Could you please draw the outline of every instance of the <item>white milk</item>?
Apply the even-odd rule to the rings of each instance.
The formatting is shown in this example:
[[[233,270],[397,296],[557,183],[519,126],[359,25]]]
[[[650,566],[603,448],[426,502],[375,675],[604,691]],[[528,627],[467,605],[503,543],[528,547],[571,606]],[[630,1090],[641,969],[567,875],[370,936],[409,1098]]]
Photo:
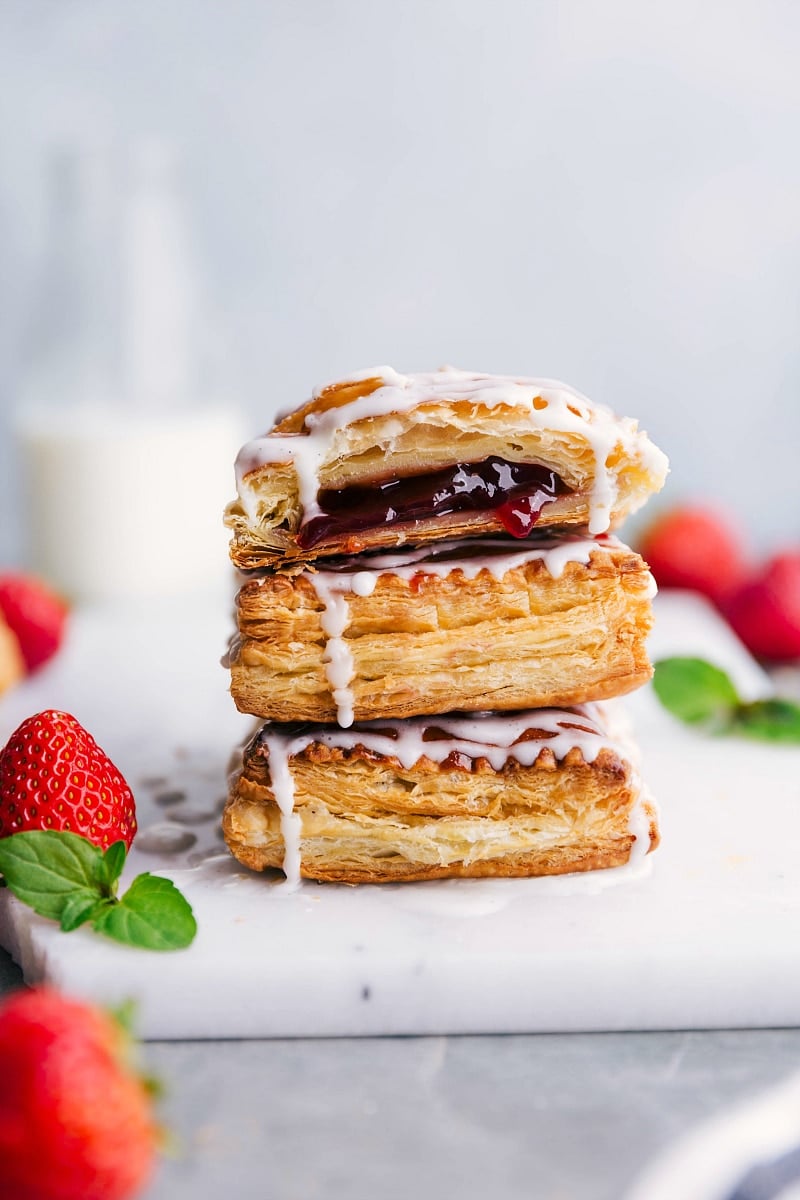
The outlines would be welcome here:
[[[215,322],[202,309],[177,166],[168,146],[149,143],[129,147],[122,156],[70,148],[53,162],[49,250],[44,259],[38,302],[31,313],[29,359],[20,377],[17,426],[25,500],[19,511],[25,526],[21,540],[32,566],[74,601],[153,596],[224,586],[228,580],[222,512],[232,488],[228,464],[242,440],[237,413],[216,401],[221,389],[208,351]]]
[[[236,412],[219,407],[181,410],[166,414],[113,412],[78,407],[28,412],[17,421],[25,499],[23,511],[27,526],[23,540],[31,567],[70,598],[77,601],[162,595],[223,586],[228,578],[225,570],[227,535],[221,517],[231,489],[230,460],[241,441],[241,424]]]

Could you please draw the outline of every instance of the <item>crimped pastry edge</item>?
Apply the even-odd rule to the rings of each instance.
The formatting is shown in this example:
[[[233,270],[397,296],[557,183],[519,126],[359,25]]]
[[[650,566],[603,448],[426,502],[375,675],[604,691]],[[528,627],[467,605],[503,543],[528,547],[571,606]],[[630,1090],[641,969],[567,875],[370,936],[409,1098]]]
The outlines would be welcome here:
[[[414,862],[400,857],[384,858],[357,864],[313,853],[312,839],[301,838],[301,878],[348,884],[435,880],[449,878],[513,878],[552,875],[607,869],[628,863],[635,840],[632,830],[620,827],[613,837],[544,847],[473,860],[440,864]],[[603,747],[592,764],[587,764],[576,746],[559,763],[545,744],[531,767],[522,767],[509,759],[510,769],[550,773],[589,767],[592,772],[625,777],[627,819],[639,804],[647,824],[647,854],[656,849],[660,840],[656,806],[642,791],[637,769],[610,747]],[[258,871],[282,868],[283,844],[279,836],[270,846],[251,845],[237,836],[235,816],[243,790],[252,789],[253,779],[244,777],[248,771],[269,778],[268,753],[254,749],[258,741],[257,734],[244,750],[242,765],[232,771],[229,783],[229,796],[223,816],[223,832],[231,853],[246,867]],[[404,769],[398,760],[355,744],[347,750],[314,742],[297,757],[311,756],[322,765],[359,761]],[[440,765],[429,760],[416,764],[415,769],[431,775],[443,770]],[[500,775],[484,760],[476,760],[475,770],[496,776]],[[267,782],[267,806],[277,810]]]

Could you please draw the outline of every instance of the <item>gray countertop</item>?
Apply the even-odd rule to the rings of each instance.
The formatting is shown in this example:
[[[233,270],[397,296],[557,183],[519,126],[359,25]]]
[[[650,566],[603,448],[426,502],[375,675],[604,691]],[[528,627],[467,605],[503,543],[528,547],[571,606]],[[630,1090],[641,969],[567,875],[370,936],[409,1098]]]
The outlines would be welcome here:
[[[368,1200],[457,1196],[461,1200],[618,1200],[633,1176],[651,1155],[698,1120],[781,1079],[800,1062],[800,1029],[510,1036],[148,1043],[145,1064],[167,1084],[164,1117],[180,1141],[176,1156],[164,1160],[144,1200],[210,1200],[228,1194],[240,1200]],[[0,993],[21,985],[21,977],[11,960],[0,950]]]

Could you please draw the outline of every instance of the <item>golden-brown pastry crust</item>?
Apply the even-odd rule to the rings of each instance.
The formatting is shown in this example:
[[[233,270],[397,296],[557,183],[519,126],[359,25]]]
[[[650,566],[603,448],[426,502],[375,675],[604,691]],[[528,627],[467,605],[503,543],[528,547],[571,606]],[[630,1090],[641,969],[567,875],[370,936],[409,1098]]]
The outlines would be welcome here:
[[[23,678],[25,671],[24,662],[17,637],[5,622],[0,617],[0,695]]]
[[[307,456],[318,422],[341,410],[341,422],[314,451],[314,471],[322,490],[369,486],[391,478],[432,473],[459,463],[481,463],[495,455],[510,462],[538,464],[555,472],[570,491],[543,506],[537,528],[614,528],[664,484],[666,460],[632,421],[618,418],[566,389],[549,402],[534,400],[530,410],[501,398],[523,384],[499,379],[496,393],[484,390],[486,377],[476,376],[474,395],[462,381],[474,378],[454,371],[451,397],[436,375],[400,378],[432,380],[431,390],[437,396],[400,411],[358,416],[358,402],[370,397],[387,382],[377,376],[332,385],[276,425],[271,437],[244,447],[238,464],[239,496],[226,510],[226,523],[232,531],[231,558],[243,570],[264,568],[297,558],[305,560],[438,539],[504,532],[503,524],[492,511],[457,513],[405,523],[384,524],[354,533],[331,534],[312,547],[303,548],[297,541],[304,515],[295,451]],[[605,523],[593,524],[598,502],[608,510]],[[547,424],[547,414],[559,410],[561,417]],[[541,391],[529,380],[529,399]]]
[[[623,694],[645,683],[652,674],[645,643],[652,623],[652,579],[641,557],[620,543],[600,541],[587,563],[571,561],[555,579],[542,559],[533,559],[506,571],[499,579],[487,568],[471,579],[458,568],[443,576],[421,572],[405,579],[389,571],[379,575],[372,595],[344,594],[349,614],[343,637],[354,670],[350,686],[355,720],[430,714],[455,710],[504,710],[579,703]],[[336,721],[337,708],[324,663],[327,641],[322,625],[325,605],[312,572],[294,575],[272,574],[248,581],[238,593],[237,608],[239,634],[231,653],[231,692],[239,710],[275,721]]]
[[[313,562],[325,557],[351,555],[410,544],[425,545],[441,540],[506,533],[505,527],[491,511],[447,514],[434,519],[378,526],[362,531],[328,536],[310,549],[299,547],[294,536],[299,528],[299,503],[287,521],[271,527],[263,525],[257,534],[245,516],[240,502],[234,500],[225,510],[225,524],[234,531],[230,546],[230,558],[241,571],[251,571],[278,567],[289,562]],[[574,493],[567,497],[559,497],[545,506],[537,523],[537,530],[585,529],[589,519],[589,500],[583,493]],[[274,484],[275,476],[268,476],[266,470],[251,485],[259,495],[267,491],[267,478]],[[616,528],[625,514],[615,510],[611,528]]]
[[[524,766],[511,757],[498,771],[483,757],[437,763],[423,756],[409,768],[397,758],[367,749],[355,739],[349,750],[314,741],[291,757],[290,768],[294,784],[294,811],[300,818],[301,875],[305,878],[346,883],[411,881],[458,877],[504,877],[560,874],[622,865],[629,860],[635,839],[631,817],[636,805],[643,804],[642,828],[650,851],[658,845],[659,836],[655,808],[641,799],[638,775],[631,763],[612,748],[604,748],[590,764],[576,747],[559,761],[545,743],[532,765]],[[238,861],[255,870],[282,867],[284,852],[280,815],[272,790],[269,749],[257,735],[245,749],[241,770],[233,775],[222,825],[226,841]]]

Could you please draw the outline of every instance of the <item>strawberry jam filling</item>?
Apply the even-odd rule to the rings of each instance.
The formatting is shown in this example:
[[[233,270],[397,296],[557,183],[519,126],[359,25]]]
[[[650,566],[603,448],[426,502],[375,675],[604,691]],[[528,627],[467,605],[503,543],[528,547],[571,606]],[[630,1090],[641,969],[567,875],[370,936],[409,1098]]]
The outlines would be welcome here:
[[[508,533],[517,538],[526,537],[534,527],[545,504],[570,491],[555,472],[541,465],[511,462],[494,456],[479,463],[461,464],[428,474],[395,478],[375,485],[321,490],[318,495],[319,514],[302,526],[297,536],[298,545],[308,550],[330,537],[345,536],[383,525],[405,524],[463,512],[492,512]]]

